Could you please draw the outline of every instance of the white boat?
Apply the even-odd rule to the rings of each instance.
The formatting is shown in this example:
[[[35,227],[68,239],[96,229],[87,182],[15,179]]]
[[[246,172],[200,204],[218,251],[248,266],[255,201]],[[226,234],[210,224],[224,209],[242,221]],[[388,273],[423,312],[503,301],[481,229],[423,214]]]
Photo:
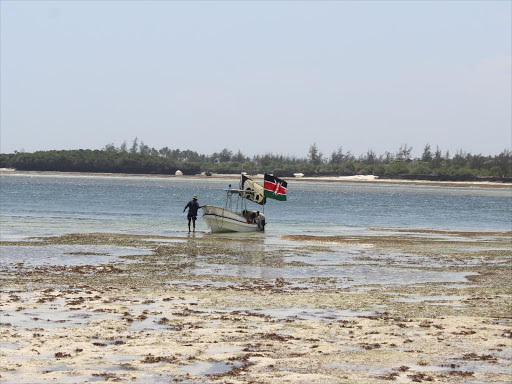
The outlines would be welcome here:
[[[211,230],[212,233],[233,232],[250,232],[263,231],[265,220],[263,213],[259,215],[260,219],[253,223],[250,218],[241,214],[227,209],[214,206],[204,205],[206,206],[202,206],[203,212],[203,218],[206,222]],[[249,216],[252,211],[247,211]]]
[[[226,189],[226,203],[224,208],[208,205],[202,206],[203,212],[203,218],[210,228],[212,233],[227,232],[247,232],[264,231],[266,223],[265,215],[257,210],[247,210],[247,201],[262,205],[262,212],[267,197],[281,201],[286,201],[287,182],[272,175],[264,174],[264,187],[258,184],[245,174],[241,174],[240,184],[239,189],[230,188]],[[236,199],[232,198],[236,195]]]
[[[203,218],[213,233],[230,232],[249,232],[264,231],[266,220],[265,215],[257,210],[247,210],[247,202],[250,201],[263,206],[266,200],[262,186],[257,184],[251,179],[245,175],[241,175],[240,189],[226,188],[226,203],[224,208],[208,205],[202,206],[203,214]],[[236,196],[235,200],[232,196]]]

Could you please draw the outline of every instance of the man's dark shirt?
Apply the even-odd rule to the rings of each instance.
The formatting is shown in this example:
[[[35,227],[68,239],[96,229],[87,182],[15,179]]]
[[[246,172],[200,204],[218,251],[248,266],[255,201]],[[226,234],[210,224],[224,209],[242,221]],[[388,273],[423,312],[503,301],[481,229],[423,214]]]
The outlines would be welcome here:
[[[188,215],[189,217],[193,217],[197,216],[197,212],[200,207],[197,201],[196,200],[192,200],[186,205],[185,209],[189,208]]]

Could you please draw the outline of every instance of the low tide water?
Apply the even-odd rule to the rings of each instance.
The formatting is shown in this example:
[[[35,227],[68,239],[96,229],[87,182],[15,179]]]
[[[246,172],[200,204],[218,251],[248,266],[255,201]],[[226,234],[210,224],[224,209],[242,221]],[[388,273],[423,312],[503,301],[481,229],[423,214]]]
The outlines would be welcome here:
[[[25,176],[1,175],[0,180],[1,240],[22,240],[35,236],[48,236],[69,233],[82,233],[101,232],[164,235],[179,234],[186,230],[186,215],[182,210],[193,195],[198,195],[200,204],[225,206],[225,194],[223,189],[230,185],[237,186],[238,179],[170,178],[82,176]],[[290,180],[288,186],[288,202],[268,200],[265,209],[268,225],[264,236],[271,237],[292,234],[315,233],[325,235],[355,232],[369,228],[401,228],[476,231],[510,231],[512,227],[512,188],[457,187],[430,185],[394,185],[373,183],[327,182],[310,182]],[[197,231],[208,231],[206,224],[198,219]],[[262,208],[254,204],[254,209]]]
[[[289,181],[288,202],[269,200],[264,210],[268,223],[265,233],[212,235],[199,217],[196,235],[188,235],[184,207],[194,194],[201,204],[224,206],[225,193],[222,189],[238,183],[236,179],[24,175],[4,175],[0,177],[0,277],[6,284],[0,295],[2,324],[7,330],[0,346],[1,374],[8,382],[91,382],[95,381],[152,382],[218,382],[246,370],[256,381],[263,377],[319,373],[307,382],[318,382],[318,377],[349,377],[349,382],[372,382],[378,375],[401,381],[434,381],[442,375],[470,375],[477,382],[507,382],[510,350],[503,347],[509,336],[500,322],[509,296],[507,269],[510,265],[510,235],[484,233],[511,231],[512,188],[458,187],[435,185]],[[254,368],[248,354],[264,358]],[[85,234],[54,239],[44,237],[71,234]],[[376,360],[374,348],[386,354]],[[360,358],[367,350],[372,362]],[[452,232],[478,231],[483,233],[465,234]],[[288,367],[277,362],[292,361]],[[116,236],[111,233],[143,236]]]

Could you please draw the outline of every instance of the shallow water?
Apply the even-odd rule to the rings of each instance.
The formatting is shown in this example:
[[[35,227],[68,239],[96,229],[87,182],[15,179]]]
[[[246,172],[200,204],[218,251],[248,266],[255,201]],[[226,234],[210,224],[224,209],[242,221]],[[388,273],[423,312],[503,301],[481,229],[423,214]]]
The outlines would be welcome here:
[[[245,347],[235,346],[231,346],[227,347],[217,347],[211,348],[206,351],[207,354],[217,355],[218,354],[229,354],[237,352],[241,352]]]
[[[472,274],[461,272],[442,272],[397,268],[367,265],[357,266],[314,266],[302,267],[298,266],[274,268],[249,265],[209,264],[197,263],[197,268],[190,272],[199,275],[205,275],[212,274],[245,278],[274,279],[280,278],[289,279],[320,278],[334,278],[338,279],[336,286],[341,287],[368,284],[411,284],[437,282],[463,282],[467,281],[466,277]]]
[[[65,266],[96,265],[120,261],[120,256],[137,255],[144,255],[151,254],[151,251],[137,248],[113,246],[75,245],[49,245],[39,246],[30,245],[26,246],[4,246],[0,247],[0,266],[10,264],[23,262],[26,266],[39,266],[50,265]],[[132,261],[124,259],[123,262],[130,262]]]
[[[436,302],[437,306],[440,304],[438,302],[450,301],[448,302],[459,301],[467,298],[467,296],[458,296],[454,295],[448,296],[449,295],[429,296],[409,295],[406,297],[402,297],[392,298],[391,300],[395,302],[413,303],[426,302],[426,303],[431,302]]]
[[[183,208],[194,194],[199,195],[199,203],[224,206],[225,195],[222,189],[238,183],[236,177],[231,180],[130,177],[36,176],[16,176],[0,175],[1,192],[0,197],[1,217],[0,240],[24,239],[30,236],[45,236],[72,233],[108,232],[165,235],[183,233],[186,229],[186,219]],[[289,180],[288,201],[284,202],[269,200],[264,209],[268,224],[265,236],[314,231],[324,234],[356,231],[362,228],[423,228],[488,231],[495,230],[511,230],[512,196],[509,188],[448,187],[417,185],[395,185],[348,183],[304,182]],[[207,227],[203,220],[198,220],[197,231],[206,231]]]
[[[77,328],[85,328],[90,321],[97,320],[111,319],[117,317],[113,315],[102,313],[92,313],[86,310],[76,310],[70,311],[69,308],[65,307],[62,302],[55,301],[52,305],[48,305],[42,308],[35,310],[30,308],[19,311],[12,311],[2,310],[0,313],[3,322],[10,324],[9,326],[26,329],[51,329],[72,327]]]
[[[195,376],[203,376],[211,374],[220,374],[229,372],[233,367],[241,365],[240,363],[236,363],[232,364],[223,362],[198,362],[193,364],[181,367],[180,369],[181,373],[185,374],[189,374]]]
[[[303,308],[271,308],[273,309],[259,310],[254,310],[253,312],[259,313],[278,319],[296,319],[305,320],[326,321],[341,320],[349,317],[364,316],[370,316],[375,314],[374,312],[368,311],[339,310],[331,309]]]

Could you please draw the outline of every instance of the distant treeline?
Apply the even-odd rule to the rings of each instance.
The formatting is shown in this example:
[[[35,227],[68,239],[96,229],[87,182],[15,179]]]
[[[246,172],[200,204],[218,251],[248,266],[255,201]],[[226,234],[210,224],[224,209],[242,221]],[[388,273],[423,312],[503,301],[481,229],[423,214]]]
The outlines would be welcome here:
[[[0,154],[0,167],[34,171],[88,172],[150,174],[174,174],[178,169],[188,176],[204,172],[236,174],[242,172],[253,174],[271,172],[283,177],[289,177],[296,173],[302,173],[308,176],[347,176],[361,174],[372,174],[380,177],[395,178],[442,180],[469,180],[486,179],[512,181],[512,151],[507,149],[497,155],[472,154],[461,150],[450,156],[449,152],[443,153],[439,147],[434,150],[429,144],[425,146],[421,157],[412,158],[412,147],[403,144],[395,153],[387,152],[378,156],[372,149],[357,157],[349,151],[345,152],[341,147],[329,156],[324,156],[315,144],[310,146],[308,154],[304,157],[287,156],[268,153],[262,155],[246,156],[240,151],[234,153],[226,148],[210,155],[200,154],[194,151],[164,148],[159,149],[151,148],[136,138],[129,146],[126,141],[119,147],[109,143],[101,150],[62,150],[40,151],[31,153],[17,152],[10,154]]]

